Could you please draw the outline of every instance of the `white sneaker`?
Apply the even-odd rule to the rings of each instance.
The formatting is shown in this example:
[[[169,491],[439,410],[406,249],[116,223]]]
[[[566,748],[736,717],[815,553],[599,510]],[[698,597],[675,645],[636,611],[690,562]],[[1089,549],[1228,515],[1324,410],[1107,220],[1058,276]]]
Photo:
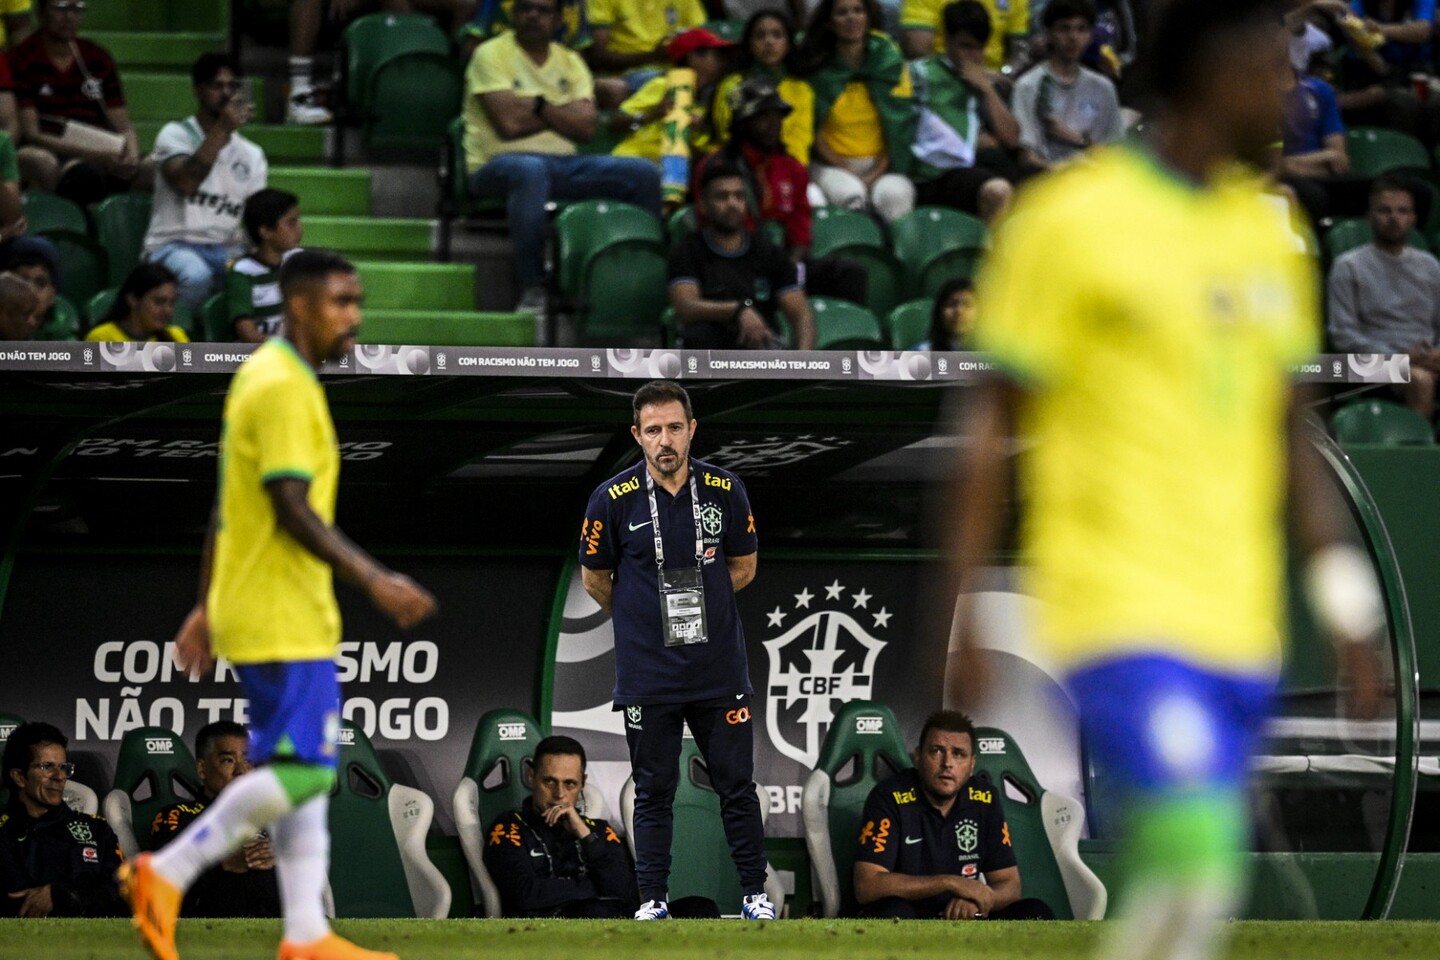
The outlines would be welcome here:
[[[634,920],[661,920],[669,917],[668,904],[665,900],[649,900],[642,904],[634,916]]]
[[[748,920],[776,920],[776,910],[774,905],[764,892],[744,897],[742,904],[742,918]]]
[[[286,124],[309,126],[330,124],[333,119],[331,111],[315,103],[313,91],[308,90],[292,95],[287,104]]]

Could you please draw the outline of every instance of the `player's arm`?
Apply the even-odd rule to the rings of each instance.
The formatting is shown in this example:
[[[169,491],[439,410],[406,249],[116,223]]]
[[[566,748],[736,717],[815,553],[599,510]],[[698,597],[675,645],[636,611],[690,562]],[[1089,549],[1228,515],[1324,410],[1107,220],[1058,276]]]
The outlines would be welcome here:
[[[1385,627],[1386,618],[1383,601],[1368,554],[1345,538],[1344,506],[1319,452],[1309,440],[1304,417],[1309,390],[1293,389],[1287,414],[1288,489],[1292,528],[1305,554],[1305,584],[1310,605],[1320,623],[1336,640],[1343,678],[1348,680],[1349,711],[1362,719],[1377,715],[1381,696],[1380,671],[1374,640]]]
[[[734,591],[738,592],[752,582],[756,573],[758,562],[758,553],[752,553],[746,556],[734,557],[727,557],[727,565]]]
[[[308,501],[309,480],[293,476],[282,476],[265,483],[279,525],[306,550],[329,565],[344,580],[362,589],[377,607],[403,628],[414,626],[434,613],[436,606],[434,597],[408,577],[388,569],[351,541],[336,527],[326,524],[312,509]]]
[[[1022,884],[1018,865],[1006,868],[991,870],[984,874],[990,900],[986,913],[991,914],[1008,906],[1019,900],[1021,896]]]
[[[795,287],[780,294],[777,299],[778,305],[787,318],[794,333],[794,348],[798,350],[813,350],[817,341],[817,336],[812,311],[802,289]]]
[[[863,905],[890,897],[913,901],[926,899],[942,894],[963,896],[962,885],[979,884],[954,875],[943,874],[933,875],[912,875],[895,872],[874,863],[857,860],[854,866],[853,882],[857,902]]]
[[[1011,480],[1010,445],[1016,409],[1022,397],[1021,387],[1009,381],[991,378],[972,390],[955,435],[966,438],[961,458],[953,465],[949,489],[942,502],[947,505],[939,523],[946,561],[940,568],[937,599],[929,605],[938,619],[930,635],[949,637],[953,620],[959,626],[951,646],[959,668],[954,673],[962,702],[984,691],[986,680],[982,659],[975,648],[973,599],[979,588],[978,573],[997,548],[1006,517],[1006,501]]]
[[[188,675],[199,676],[208,671],[213,664],[206,612],[206,601],[212,568],[215,536],[218,524],[219,508],[218,503],[212,510],[202,548],[198,594],[196,603],[184,621],[175,638],[173,654],[175,661]]]
[[[582,566],[582,583],[586,591],[596,602],[600,607],[608,613],[613,613],[613,570],[607,569],[594,569]]]

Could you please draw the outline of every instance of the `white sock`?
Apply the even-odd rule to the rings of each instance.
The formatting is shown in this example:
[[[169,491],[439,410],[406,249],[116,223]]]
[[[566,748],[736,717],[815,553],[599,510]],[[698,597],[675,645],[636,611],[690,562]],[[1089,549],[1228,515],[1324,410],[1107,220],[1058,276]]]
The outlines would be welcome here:
[[[1169,881],[1132,882],[1132,891],[1103,938],[1098,957],[1104,960],[1213,960],[1220,955],[1224,939],[1222,922],[1232,916],[1239,906],[1241,895],[1240,885],[1233,880],[1195,880],[1184,883]]]
[[[154,869],[181,890],[187,889],[200,874],[229,855],[271,822],[285,815],[292,807],[289,797],[272,770],[263,768],[236,779],[204,811],[198,819],[154,857]]]
[[[313,57],[290,55],[289,60],[290,94],[292,98],[309,92],[312,88]]]
[[[284,939],[296,943],[308,943],[328,935],[330,928],[324,910],[324,895],[329,866],[328,795],[323,794],[309,800],[273,824],[271,834],[284,916]]]

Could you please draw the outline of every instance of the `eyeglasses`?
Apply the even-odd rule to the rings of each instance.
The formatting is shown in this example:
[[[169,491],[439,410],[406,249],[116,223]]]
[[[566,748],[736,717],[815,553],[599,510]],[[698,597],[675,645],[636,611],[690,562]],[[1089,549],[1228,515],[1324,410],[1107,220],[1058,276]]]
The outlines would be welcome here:
[[[82,0],[62,0],[62,2],[53,2],[49,5],[49,9],[57,13],[63,14],[68,13],[83,14],[87,8],[87,3]]]
[[[74,777],[75,765],[70,762],[57,763],[49,761],[31,763],[30,768],[39,770],[43,777],[49,777],[58,772],[63,773],[66,778]]]

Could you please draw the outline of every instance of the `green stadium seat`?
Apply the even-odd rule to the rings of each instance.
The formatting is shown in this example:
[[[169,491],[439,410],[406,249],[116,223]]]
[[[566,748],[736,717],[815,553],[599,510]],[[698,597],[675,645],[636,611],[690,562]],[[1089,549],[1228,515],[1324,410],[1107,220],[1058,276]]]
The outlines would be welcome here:
[[[289,166],[273,166],[269,168],[268,185],[273,188],[287,190],[300,197],[302,218],[313,216],[369,216],[371,211],[371,172],[367,169],[338,169]]]
[[[140,261],[152,211],[152,194],[129,192],[113,195],[94,205],[91,210],[97,240],[107,252],[109,260],[108,285],[119,286]]]
[[[703,28],[712,32],[724,39],[735,43],[739,42],[743,34],[746,19],[741,17],[714,19],[703,24]]]
[[[229,0],[123,0],[123,2],[103,2],[91,4],[86,14],[84,35],[88,38],[92,32],[117,31],[188,32],[225,33],[229,28]]]
[[[121,70],[123,83],[128,77],[129,72],[139,70],[152,70],[176,72],[187,76],[192,65],[204,53],[225,52],[227,46],[224,32],[192,33],[149,31],[85,31],[85,38],[107,49]]]
[[[74,341],[80,338],[82,331],[81,317],[77,309],[66,297],[57,295],[50,319],[42,325],[36,333],[35,339],[47,341]],[[3,809],[3,802],[0,802],[0,809]]]
[[[1346,146],[1353,176],[1374,177],[1393,171],[1408,171],[1429,174],[1431,167],[1429,155],[1420,141],[1400,131],[1374,127],[1353,127],[1346,131]]]
[[[363,344],[406,344],[440,346],[532,346],[536,343],[535,317],[530,313],[488,312],[469,310],[379,310],[366,308],[357,340]]]
[[[976,728],[976,780],[986,776],[1001,802],[1020,871],[1025,896],[1042,898],[1060,919],[1103,920],[1108,898],[1104,885],[1080,858],[1078,847],[1084,824],[1084,806],[1078,801],[1041,787],[1013,738],[999,728]]]
[[[884,330],[876,316],[865,307],[832,298],[814,297],[809,300],[817,334],[817,349],[828,350],[883,350],[888,348],[888,341]]]
[[[359,17],[346,27],[341,38],[342,91],[351,106],[362,107],[368,104],[368,97],[375,74],[386,61],[400,55],[412,53],[429,53],[450,57],[451,47],[449,39],[432,18],[418,14],[375,13]]]
[[[304,241],[307,246],[330,248],[356,259],[375,260],[429,260],[435,233],[433,221],[425,219],[311,216],[306,214],[303,218]]]
[[[817,258],[833,253],[857,248],[883,249],[885,244],[884,235],[878,223],[872,218],[862,213],[839,207],[826,206],[817,208],[813,211],[811,255]]]
[[[1373,237],[1368,221],[1363,218],[1342,218],[1336,220],[1325,234],[1322,241],[1327,263],[1331,263],[1343,253],[1370,243]],[[1419,230],[1412,230],[1407,238],[1408,245],[1424,250],[1429,250],[1427,242]]]
[[[181,737],[173,731],[163,727],[142,727],[126,732],[120,743],[113,789],[104,798],[104,817],[116,833],[125,860],[133,859],[137,853],[150,849],[150,823],[157,812],[171,804],[200,797],[200,789],[194,758]]]
[[[819,896],[820,916],[828,918],[857,911],[853,893],[853,869],[865,802],[873,788],[880,782],[913,765],[900,728],[889,708],[881,704],[856,700],[843,705],[832,720],[813,771],[808,775],[802,791],[802,814],[807,848]]]
[[[698,225],[696,211],[689,203],[678,207],[665,218],[665,236],[671,246],[695,231]]]
[[[201,340],[207,342],[222,343],[231,342],[236,339],[228,313],[228,303],[223,293],[218,293],[208,298],[202,308],[199,330]]]
[[[672,900],[693,896],[705,897],[715,902],[723,914],[738,914],[743,894],[730,859],[729,848],[723,831],[719,798],[711,786],[707,767],[694,740],[687,735],[682,741],[679,762],[680,775],[673,803],[673,825],[669,895]],[[632,777],[625,782],[621,792],[621,811],[630,850],[634,856],[634,817],[635,785]],[[784,903],[784,892],[775,873],[767,864],[766,891],[779,917]],[[764,788],[756,784],[762,819],[768,814],[769,802]]]
[[[956,210],[938,207],[920,207],[891,223],[892,251],[896,258],[908,270],[908,283],[912,294],[934,296],[947,280],[957,276],[973,276],[986,242],[986,228],[980,220]]]
[[[928,338],[934,300],[930,298],[922,298],[909,301],[894,308],[887,317],[886,324],[891,349],[899,351],[911,349]]]
[[[633,345],[641,341],[656,343],[663,338],[660,315],[668,305],[667,260],[666,249],[650,240],[623,240],[608,244],[585,260],[581,272],[576,331],[582,342],[605,342],[612,345]]]
[[[1336,412],[1331,421],[1331,431],[1340,444],[1433,445],[1435,441],[1434,430],[1422,415],[1398,404],[1380,400],[1364,400],[1344,406]]]
[[[343,114],[361,122],[363,140],[368,149],[379,151],[408,151],[434,148],[444,141],[448,125],[460,110],[462,70],[451,49],[450,40],[431,18],[417,14],[376,13],[358,18],[346,28],[342,38]]]
[[[394,782],[383,769],[368,736],[352,723],[345,720],[340,726],[337,784],[329,808],[331,843],[330,883],[337,917],[424,917],[436,919],[447,917],[451,899],[450,886],[426,854],[425,839],[433,818],[434,802],[421,791]]]
[[[368,261],[356,261],[365,288],[366,304],[369,309],[473,311],[475,306],[475,268],[473,264],[408,263]]]
[[[558,292],[564,297],[577,298],[585,296],[584,277],[587,262],[608,245],[629,241],[653,244],[657,249],[665,250],[665,243],[661,225],[654,217],[641,208],[616,200],[588,200],[570,204],[555,217],[554,228],[556,241],[555,284]]]
[[[486,711],[477,723],[462,777],[453,795],[452,810],[459,839],[470,871],[472,886],[480,895],[478,906],[485,917],[501,917],[500,893],[483,862],[485,831],[494,819],[507,811],[518,808],[531,791],[532,779],[531,759],[537,746],[545,734],[543,729],[527,712],[505,708]]]
[[[32,233],[45,234],[51,231],[63,231],[84,235],[89,233],[90,227],[84,211],[80,206],[72,201],[54,194],[37,191],[26,191],[22,196],[22,208],[27,221],[27,230]]]
[[[60,275],[58,279],[58,287],[74,303],[86,303],[97,293],[108,285],[109,261],[106,251],[87,235],[68,231],[47,231],[44,235],[54,243],[60,255]]]

